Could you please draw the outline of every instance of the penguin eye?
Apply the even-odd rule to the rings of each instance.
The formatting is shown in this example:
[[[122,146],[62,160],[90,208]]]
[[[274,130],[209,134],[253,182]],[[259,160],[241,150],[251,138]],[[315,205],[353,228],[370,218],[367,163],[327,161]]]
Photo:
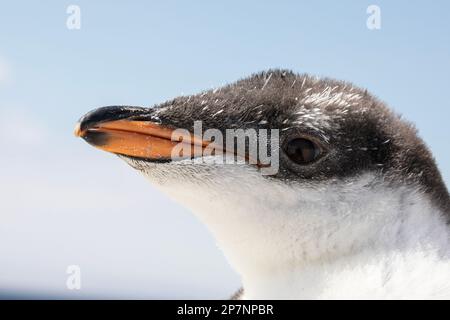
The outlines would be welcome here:
[[[322,153],[321,149],[317,144],[312,141],[308,139],[302,138],[296,138],[291,140],[285,145],[284,150],[287,156],[294,162],[298,164],[304,165],[309,164],[313,162],[320,157],[321,153]]]

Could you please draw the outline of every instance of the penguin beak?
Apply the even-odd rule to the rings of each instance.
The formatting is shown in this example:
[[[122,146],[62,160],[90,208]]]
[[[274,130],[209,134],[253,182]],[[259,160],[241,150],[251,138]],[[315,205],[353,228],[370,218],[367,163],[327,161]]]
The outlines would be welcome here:
[[[93,111],[82,117],[76,125],[74,132],[75,136],[80,137],[90,144],[102,150],[113,153],[133,157],[147,159],[153,161],[170,161],[172,158],[172,152],[175,146],[181,143],[183,144],[183,155],[177,154],[177,159],[184,158],[191,158],[202,155],[202,151],[210,142],[206,142],[199,138],[187,133],[187,131],[178,131],[174,134],[175,129],[163,125],[154,121],[144,119],[149,117],[149,109],[129,107],[105,107]]]

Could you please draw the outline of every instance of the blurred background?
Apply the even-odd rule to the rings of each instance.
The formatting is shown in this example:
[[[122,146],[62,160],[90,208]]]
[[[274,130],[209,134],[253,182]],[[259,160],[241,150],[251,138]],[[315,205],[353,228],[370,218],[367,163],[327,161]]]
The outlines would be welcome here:
[[[259,1],[93,1],[2,1],[0,8],[0,298],[226,298],[240,286],[240,280],[228,264],[209,233],[189,212],[153,188],[145,179],[114,156],[94,149],[71,133],[79,116],[96,107],[121,104],[149,106],[183,94],[190,94],[222,85],[261,70],[278,67],[351,81],[369,90],[417,125],[421,135],[431,148],[447,183],[450,179],[449,119],[450,35],[450,2],[444,1],[281,1],[266,3]],[[381,11],[381,29],[371,30],[366,26],[368,5],[377,5]],[[81,290],[69,290],[66,284],[69,265],[79,266],[81,273]],[[71,4],[80,8],[80,29],[69,29],[66,21],[73,15],[66,11]]]

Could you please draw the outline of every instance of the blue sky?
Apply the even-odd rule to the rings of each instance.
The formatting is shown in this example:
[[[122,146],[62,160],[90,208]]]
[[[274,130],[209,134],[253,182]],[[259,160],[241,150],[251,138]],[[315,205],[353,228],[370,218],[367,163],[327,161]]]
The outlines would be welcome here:
[[[110,155],[98,152],[72,136],[73,125],[80,116],[95,107],[122,104],[147,106],[178,96],[221,85],[261,70],[277,67],[350,81],[369,90],[414,123],[434,154],[446,181],[450,182],[450,151],[448,147],[450,106],[448,97],[450,70],[450,3],[445,1],[281,1],[266,3],[255,1],[160,1],[48,1],[19,1],[0,1],[0,145],[4,153],[0,161],[3,181],[0,187],[5,199],[0,205],[3,218],[0,224],[0,261],[7,271],[0,278],[0,288],[3,292],[45,290],[51,294],[76,294],[64,290],[65,265],[73,263],[82,265],[88,278],[83,295],[100,295],[106,292],[123,292],[146,297],[178,295],[184,297],[198,297],[205,291],[212,297],[221,297],[239,285],[239,279],[227,265],[207,231],[182,208],[157,192],[140,177]],[[366,28],[367,8],[372,3],[381,8],[381,29],[373,31]],[[81,8],[81,30],[66,29],[67,8],[71,3]],[[26,275],[31,265],[42,279]],[[132,262],[126,264],[118,257],[117,249]],[[137,196],[147,201],[133,201]],[[15,243],[8,248],[4,243]]]

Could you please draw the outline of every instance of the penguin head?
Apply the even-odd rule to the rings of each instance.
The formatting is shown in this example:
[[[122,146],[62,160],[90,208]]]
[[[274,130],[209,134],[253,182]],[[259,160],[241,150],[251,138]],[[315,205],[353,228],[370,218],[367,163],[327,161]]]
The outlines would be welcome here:
[[[189,96],[183,96],[149,108],[124,106],[103,107],[87,114],[77,123],[76,134],[98,148],[114,153],[141,172],[161,190],[189,208],[208,226],[231,261],[237,261],[249,270],[269,260],[291,262],[341,254],[375,240],[389,242],[379,238],[385,227],[398,223],[398,212],[406,202],[414,206],[436,207],[438,212],[448,212],[449,204],[448,192],[430,152],[411,124],[405,121],[368,92],[345,82],[296,74],[283,70],[269,70],[216,89]]]

